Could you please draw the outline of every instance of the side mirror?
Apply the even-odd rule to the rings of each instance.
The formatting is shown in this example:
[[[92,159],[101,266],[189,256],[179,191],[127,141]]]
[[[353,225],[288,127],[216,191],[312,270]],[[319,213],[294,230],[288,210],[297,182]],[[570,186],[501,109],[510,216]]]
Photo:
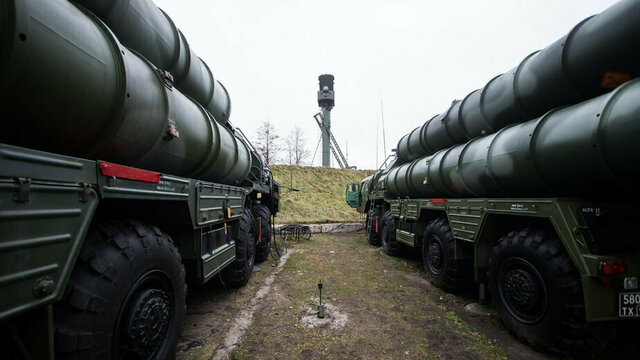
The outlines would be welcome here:
[[[355,182],[351,182],[347,184],[345,198],[346,196],[346,201],[350,207],[354,208],[358,208],[360,204],[360,188],[359,183]]]

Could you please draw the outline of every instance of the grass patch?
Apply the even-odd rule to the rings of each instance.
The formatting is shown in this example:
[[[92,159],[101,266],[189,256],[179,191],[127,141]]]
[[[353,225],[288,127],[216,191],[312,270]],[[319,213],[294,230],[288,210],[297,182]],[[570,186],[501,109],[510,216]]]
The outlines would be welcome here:
[[[298,223],[355,222],[363,221],[363,217],[354,209],[349,207],[345,200],[345,191],[347,182],[359,181],[371,174],[374,170],[361,170],[339,169],[320,167],[312,167],[289,165],[269,165],[276,180],[282,185],[281,212],[277,214],[276,222],[285,224]],[[289,191],[289,186],[302,191]]]
[[[505,359],[505,354],[490,341],[433,298],[408,282],[403,271],[387,265],[383,258],[393,262],[406,262],[406,259],[391,259],[380,253],[380,249],[369,245],[361,234],[313,235],[310,241],[293,242],[290,248],[302,251],[292,255],[278,277],[272,293],[265,299],[263,308],[254,316],[254,324],[240,345],[232,354],[233,359],[261,358],[266,359],[437,359],[446,356],[452,358]],[[317,283],[321,278],[324,284],[323,301],[349,317],[346,326],[340,329],[328,327],[306,327],[302,320],[317,303]]]

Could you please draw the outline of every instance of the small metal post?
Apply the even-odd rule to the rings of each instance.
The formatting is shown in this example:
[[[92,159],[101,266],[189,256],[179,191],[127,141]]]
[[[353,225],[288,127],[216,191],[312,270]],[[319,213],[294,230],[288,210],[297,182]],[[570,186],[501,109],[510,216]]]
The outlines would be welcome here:
[[[321,280],[320,280],[317,285],[319,290],[319,301],[320,299],[318,306],[317,305],[318,310],[317,314],[318,318],[324,318],[325,305],[322,304],[322,291],[323,285]]]

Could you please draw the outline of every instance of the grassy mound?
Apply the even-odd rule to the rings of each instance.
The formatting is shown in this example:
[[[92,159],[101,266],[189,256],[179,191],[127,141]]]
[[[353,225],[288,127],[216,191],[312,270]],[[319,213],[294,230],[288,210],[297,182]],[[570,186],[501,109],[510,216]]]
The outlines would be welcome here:
[[[373,170],[354,170],[288,165],[269,165],[276,180],[280,182],[282,189],[281,203],[282,205],[281,212],[277,214],[276,223],[301,223],[350,222],[364,221],[362,217],[356,210],[349,207],[345,200],[345,194],[346,184],[351,181],[358,182],[373,172]],[[290,187],[302,190],[300,191],[290,191]]]

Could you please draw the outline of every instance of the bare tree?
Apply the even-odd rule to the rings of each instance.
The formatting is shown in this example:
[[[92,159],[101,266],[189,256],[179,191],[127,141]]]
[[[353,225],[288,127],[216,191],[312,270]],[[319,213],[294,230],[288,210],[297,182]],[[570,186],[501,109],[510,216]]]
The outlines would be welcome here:
[[[288,156],[289,164],[302,165],[306,162],[310,154],[309,150],[306,148],[302,130],[300,127],[296,126],[289,134],[286,140],[286,148]]]
[[[274,164],[278,160],[279,154],[282,149],[280,142],[280,138],[274,126],[270,122],[269,120],[265,120],[257,130],[255,144],[256,149],[263,157],[267,164]]]

